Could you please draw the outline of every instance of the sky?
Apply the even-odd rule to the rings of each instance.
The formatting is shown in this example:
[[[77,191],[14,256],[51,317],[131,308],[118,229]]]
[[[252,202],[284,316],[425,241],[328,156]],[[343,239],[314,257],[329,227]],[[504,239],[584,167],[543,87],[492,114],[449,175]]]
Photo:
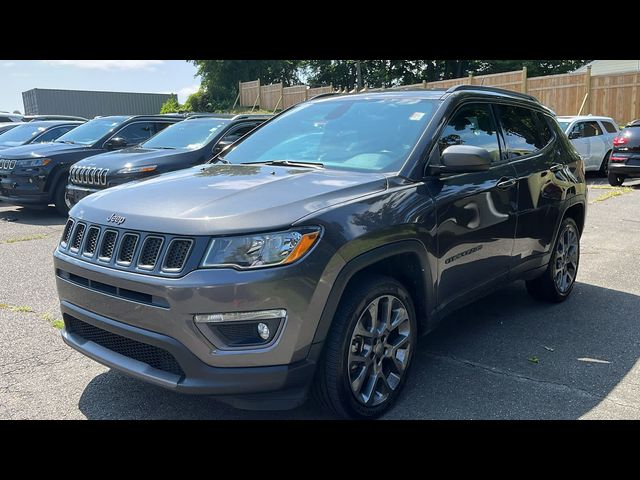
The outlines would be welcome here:
[[[189,95],[197,90],[200,84],[200,78],[195,76],[196,70],[194,65],[183,60],[0,60],[0,111],[17,111],[24,113],[22,98],[22,92],[34,88],[45,88],[160,93],[176,93],[182,104]]]

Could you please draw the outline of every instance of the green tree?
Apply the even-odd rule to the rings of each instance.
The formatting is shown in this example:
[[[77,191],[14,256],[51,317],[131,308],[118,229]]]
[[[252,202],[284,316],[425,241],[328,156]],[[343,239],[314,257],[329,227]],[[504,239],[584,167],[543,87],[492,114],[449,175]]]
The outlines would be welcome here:
[[[282,82],[287,86],[298,83],[299,79],[298,75],[300,61],[296,60],[190,60],[197,67],[197,75],[202,76],[202,97],[207,99],[204,103],[208,106],[208,110],[217,110],[231,107],[238,93],[238,82],[249,81],[260,79],[263,84]]]
[[[175,95],[173,95],[165,102],[164,102],[159,113],[164,114],[171,113],[175,113],[179,112],[181,107]]]

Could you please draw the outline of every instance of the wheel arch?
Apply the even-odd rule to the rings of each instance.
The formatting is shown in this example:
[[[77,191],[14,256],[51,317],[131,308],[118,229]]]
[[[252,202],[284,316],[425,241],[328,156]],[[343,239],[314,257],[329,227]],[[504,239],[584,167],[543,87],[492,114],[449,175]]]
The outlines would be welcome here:
[[[417,240],[404,240],[379,247],[359,255],[345,264],[337,276],[324,308],[313,340],[314,344],[324,341],[331,326],[333,318],[341,299],[351,284],[361,276],[374,273],[386,275],[399,281],[407,290],[412,297],[417,317],[419,332],[428,329],[434,298],[433,284],[427,258],[427,253],[423,244]]]

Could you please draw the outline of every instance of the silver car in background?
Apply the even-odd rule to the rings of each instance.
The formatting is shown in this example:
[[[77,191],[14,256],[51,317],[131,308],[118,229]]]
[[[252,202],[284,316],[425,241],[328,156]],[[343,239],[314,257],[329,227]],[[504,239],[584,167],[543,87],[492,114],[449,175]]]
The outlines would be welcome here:
[[[602,175],[606,176],[608,172],[608,167],[609,157],[613,148],[613,139],[619,134],[619,128],[615,121],[609,117],[586,115],[588,116],[558,116],[557,120],[561,128],[567,135],[581,156],[584,162],[586,171],[599,171]]]

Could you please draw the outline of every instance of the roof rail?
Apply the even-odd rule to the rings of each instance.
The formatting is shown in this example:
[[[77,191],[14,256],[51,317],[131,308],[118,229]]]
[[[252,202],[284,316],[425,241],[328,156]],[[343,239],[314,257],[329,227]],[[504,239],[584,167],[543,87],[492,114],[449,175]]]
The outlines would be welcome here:
[[[478,90],[499,93],[505,94],[522,98],[533,101],[537,103],[540,103],[538,99],[534,96],[522,93],[504,89],[496,87],[476,85],[471,85],[466,84],[462,85],[457,85],[449,88],[446,91],[447,94],[463,90]]]
[[[319,98],[336,95],[340,95],[342,93],[334,92],[329,92],[325,93],[322,93],[314,96],[307,100],[313,100]]]

